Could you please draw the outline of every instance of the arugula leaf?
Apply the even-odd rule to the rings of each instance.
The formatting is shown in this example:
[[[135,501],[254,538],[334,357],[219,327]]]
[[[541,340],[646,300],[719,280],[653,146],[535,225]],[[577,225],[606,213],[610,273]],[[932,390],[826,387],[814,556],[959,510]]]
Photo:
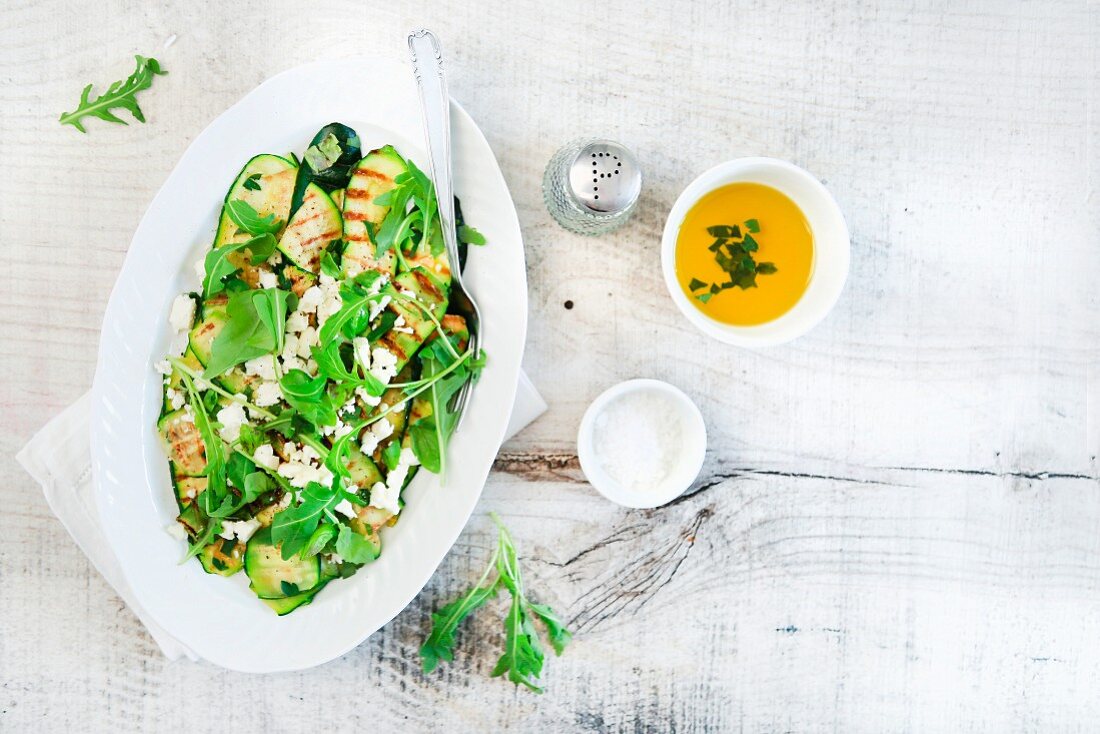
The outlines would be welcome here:
[[[287,310],[297,303],[297,297],[291,292],[273,288],[251,291],[253,303],[259,320],[267,329],[274,344],[271,350],[274,354],[282,353],[285,340]]]
[[[264,431],[279,432],[284,438],[289,439],[293,437],[297,431],[295,424],[295,420],[299,417],[296,411],[291,408],[284,408],[276,418],[263,424]],[[253,454],[256,447],[252,447]]]
[[[486,244],[486,240],[485,236],[473,227],[464,224],[457,228],[457,235],[459,242],[466,244],[470,244],[478,246],[482,246]]]
[[[265,438],[262,431],[250,423],[241,424],[238,442],[242,450],[250,456],[254,454],[258,446],[266,442]],[[265,424],[263,430],[270,430],[269,424]]]
[[[137,121],[144,123],[145,118],[136,100],[136,93],[150,87],[155,76],[167,74],[156,59],[136,55],[136,69],[125,81],[117,81],[110,85],[106,91],[94,100],[88,98],[94,85],[88,84],[82,91],[77,109],[72,112],[64,113],[58,118],[62,125],[71,125],[81,132],[86,133],[82,120],[86,117],[95,117],[108,122],[126,125],[127,123],[111,112],[112,109],[121,108],[129,111]]]
[[[324,523],[319,525],[301,551],[302,558],[307,558],[318,554],[324,549],[337,534],[337,530],[336,526],[330,523]]]
[[[483,586],[484,579],[461,596],[443,607],[437,612],[432,613],[432,630],[419,650],[424,674],[431,673],[438,665],[440,661],[453,661],[453,649],[456,642],[455,635],[458,626],[471,614],[482,606],[490,599],[495,597],[499,586],[496,582]],[[488,568],[492,569],[494,564]]]
[[[203,374],[206,379],[213,378],[250,359],[272,353],[283,339],[282,329],[290,295],[287,291],[276,289],[238,291],[230,294],[226,309],[227,322],[211,344],[211,357]]]
[[[272,490],[274,486],[272,479],[265,473],[261,471],[253,471],[242,478],[240,485],[234,479],[234,485],[239,487],[241,494],[240,498],[236,498],[232,495],[228,495],[219,507],[210,513],[211,517],[227,518],[235,514],[246,505],[251,503],[267,492]],[[243,457],[238,453],[234,453],[232,457]]]
[[[189,396],[195,424],[204,445],[207,466],[206,473],[208,481],[206,490],[198,495],[198,507],[208,515],[217,507],[227,493],[226,461],[224,453],[224,445],[214,429],[206,408],[195,387],[193,380],[184,374],[184,380]]]
[[[535,613],[546,627],[551,644],[557,656],[561,655],[568,644],[572,639],[572,635],[550,606],[546,605],[527,603],[527,609]]]
[[[390,441],[383,449],[381,453],[382,460],[388,471],[393,471],[399,462],[402,447],[399,441]]]
[[[222,530],[222,523],[221,519],[215,517],[209,519],[203,533],[196,538],[193,544],[190,544],[187,552],[179,562],[181,564],[198,555],[206,545],[213,541]]]
[[[288,559],[305,548],[322,518],[330,515],[345,493],[337,491],[335,487],[326,487],[316,482],[310,482],[301,493],[301,503],[292,505],[275,514],[271,527],[272,542],[277,545],[281,544],[281,555],[284,560]]]
[[[545,657],[536,631],[524,609],[521,596],[514,594],[508,615],[505,620],[505,650],[490,674],[495,678],[506,673],[509,680],[516,684],[521,684],[538,694],[544,691],[535,681],[540,676]]]
[[[242,184],[245,189],[257,191],[261,190],[261,185],[259,184],[259,180],[262,174],[258,173],[254,173],[247,177],[243,184]]]
[[[353,530],[349,525],[341,524],[335,547],[336,553],[345,561],[356,564],[365,564],[376,560],[379,554],[379,546]]]
[[[325,391],[327,380],[325,376],[312,377],[303,370],[294,369],[287,372],[279,382],[284,397],[292,408],[315,426],[335,425],[338,420],[331,400]]]
[[[375,342],[385,334],[389,332],[394,325],[399,315],[395,312],[390,310],[386,310],[379,316],[377,326],[366,335],[369,342]]]
[[[235,487],[243,491],[246,481],[247,476],[257,471],[255,463],[240,453],[235,451],[230,455],[226,464],[226,474],[230,484]]]
[[[382,298],[382,293],[361,295],[349,289],[341,288],[342,305],[340,310],[329,317],[321,327],[318,337],[323,348],[327,348],[331,343],[339,339],[342,335],[349,339],[362,333],[369,324],[369,313],[370,305]],[[345,331],[348,326],[352,327]]]
[[[436,474],[441,473],[444,450],[440,446],[440,433],[435,421],[429,416],[418,420],[409,427],[410,447],[424,469]]]
[[[275,250],[276,240],[272,234],[264,233],[244,242],[211,249],[206,255],[204,261],[205,273],[203,281],[203,294],[208,298],[226,289],[225,279],[239,270],[228,259],[230,254],[247,250],[250,254],[251,265],[258,265],[268,259]]]
[[[492,671],[494,677],[507,674],[509,680],[539,693],[543,691],[537,682],[546,658],[533,620],[539,619],[545,624],[552,647],[559,656],[573,638],[560,619],[549,606],[531,603],[526,597],[516,551],[511,535],[495,513],[489,513],[498,528],[498,543],[489,564],[476,584],[461,596],[432,615],[432,630],[419,651],[425,673],[432,672],[441,661],[452,661],[456,629],[465,618],[495,595],[498,587],[504,586],[513,597],[505,621],[505,649]],[[491,582],[487,582],[494,569],[498,576]]]
[[[349,369],[345,364],[340,352],[340,343],[334,342],[325,347],[315,346],[311,348],[312,355],[318,366],[318,372],[331,380],[344,384],[363,387],[374,397],[381,396],[386,387],[378,379],[368,372],[360,376]]]
[[[446,447],[461,414],[451,410],[450,401],[471,377],[471,371],[466,363],[460,364],[448,374],[442,374],[445,369],[453,367],[456,360],[447,348],[454,348],[445,334],[434,340],[421,351],[421,359],[423,379],[431,380],[439,375],[428,391],[428,401],[431,406],[431,413],[417,421],[409,428],[411,448],[424,468],[443,477],[445,473]]]
[[[273,234],[277,233],[282,226],[282,220],[276,220],[274,214],[270,213],[263,217],[246,201],[238,199],[226,203],[226,210],[232,221],[242,230],[250,235]]]
[[[342,276],[340,265],[336,261],[331,252],[326,250],[321,257],[320,266],[320,270],[321,274],[338,279]]]

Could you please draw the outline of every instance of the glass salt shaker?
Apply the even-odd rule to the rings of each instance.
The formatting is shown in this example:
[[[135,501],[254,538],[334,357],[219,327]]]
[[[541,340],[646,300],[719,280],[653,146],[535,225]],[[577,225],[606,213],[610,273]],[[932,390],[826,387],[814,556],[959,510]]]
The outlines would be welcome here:
[[[615,142],[602,139],[581,139],[567,145],[558,151],[550,160],[544,173],[543,186],[544,201],[551,215],[566,229],[582,235],[601,235],[612,231],[623,225],[630,218],[641,192],[642,174],[636,158],[627,148]]]

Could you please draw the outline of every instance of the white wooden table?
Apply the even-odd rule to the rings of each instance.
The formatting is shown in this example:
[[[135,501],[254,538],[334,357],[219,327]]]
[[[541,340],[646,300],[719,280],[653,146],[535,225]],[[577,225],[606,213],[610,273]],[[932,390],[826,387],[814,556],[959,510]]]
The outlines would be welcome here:
[[[0,469],[0,731],[130,731],[438,730],[454,731],[1017,731],[1094,730],[1100,714],[1100,307],[1099,6],[1090,2],[827,3],[803,1],[528,3],[193,2],[173,4],[4,0],[0,9],[0,241],[9,272],[0,295]],[[208,121],[266,77],[303,61],[366,52],[403,56],[405,31],[421,23],[439,32],[449,52],[452,91],[484,128],[513,191],[526,237],[531,303],[526,368],[552,405],[548,414],[504,448],[477,514],[433,581],[405,612],[354,652],[318,670],[274,677],[244,676],[189,662],[166,663],[143,628],[77,550],[12,456],[31,434],[90,385],[102,311],[138,219],[179,155]],[[679,190],[702,169],[746,153],[788,158],[820,176],[840,201],[853,235],[849,285],[833,314],[813,332],[787,347],[754,353],[703,341],[676,312],[659,276],[658,243],[664,216]],[[626,512],[604,502],[581,480],[574,452],[575,429],[587,401],[617,380],[638,376],[665,378],[691,393],[704,409],[711,436],[707,465],[694,493],[657,512]],[[550,661],[542,698],[488,677],[502,637],[497,615],[483,612],[463,633],[455,664],[424,678],[415,657],[432,609],[473,579],[490,545],[489,509],[498,511],[515,532],[536,594],[568,618],[577,638],[564,657]],[[615,236],[590,241],[561,231],[541,206],[541,169],[558,144],[586,132],[621,139],[636,150],[649,177],[639,215]],[[171,72],[140,98],[150,123],[122,129],[93,121],[86,137],[55,123],[89,80],[102,85],[129,72],[133,53],[155,54]],[[370,94],[369,80],[349,80],[349,87]]]

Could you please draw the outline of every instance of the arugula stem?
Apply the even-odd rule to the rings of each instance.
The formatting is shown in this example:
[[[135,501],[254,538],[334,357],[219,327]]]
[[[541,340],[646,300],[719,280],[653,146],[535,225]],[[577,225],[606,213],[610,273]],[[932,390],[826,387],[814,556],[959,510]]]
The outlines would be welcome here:
[[[266,466],[256,463],[252,455],[240,448],[239,444],[235,444],[230,447],[234,452],[240,454],[254,463],[257,468],[271,476],[284,490],[294,494],[295,490],[284,477],[280,475],[275,471]]]
[[[343,453],[351,436],[356,436],[366,427],[376,422],[390,413],[395,411],[397,407],[414,398],[426,390],[448,374],[452,372],[467,361],[472,354],[473,350],[469,349],[450,365],[433,376],[428,383],[407,394],[404,399],[389,406],[385,410],[369,416],[355,425],[349,433],[334,442],[326,460],[334,454],[338,460],[343,458]]]
[[[201,374],[191,370],[179,357],[169,357],[168,360],[174,367],[193,380],[202,380],[208,385],[210,389],[236,403],[244,405],[252,411],[264,416],[270,420],[276,419],[276,415],[246,400],[242,400],[244,394],[237,394],[231,393],[222,388],[211,380],[206,380]]]
[[[460,356],[447,336],[440,322],[429,308],[422,304],[416,299],[405,295],[394,288],[394,294],[397,299],[407,303],[411,303],[421,310],[432,322],[440,337],[445,343],[452,355],[456,360]]]

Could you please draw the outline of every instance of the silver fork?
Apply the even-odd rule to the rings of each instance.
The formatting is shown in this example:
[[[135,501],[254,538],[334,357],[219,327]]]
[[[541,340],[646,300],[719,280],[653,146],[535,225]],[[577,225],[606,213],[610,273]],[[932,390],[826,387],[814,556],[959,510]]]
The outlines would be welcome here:
[[[450,298],[450,311],[464,317],[470,334],[469,344],[475,356],[479,353],[482,334],[480,313],[476,303],[463,285],[457,239],[451,161],[449,98],[444,74],[441,47],[436,36],[426,29],[418,29],[409,34],[408,43],[423,112],[431,175],[436,192],[441,228],[452,275]],[[454,408],[461,420],[473,381],[467,381],[458,394]]]

